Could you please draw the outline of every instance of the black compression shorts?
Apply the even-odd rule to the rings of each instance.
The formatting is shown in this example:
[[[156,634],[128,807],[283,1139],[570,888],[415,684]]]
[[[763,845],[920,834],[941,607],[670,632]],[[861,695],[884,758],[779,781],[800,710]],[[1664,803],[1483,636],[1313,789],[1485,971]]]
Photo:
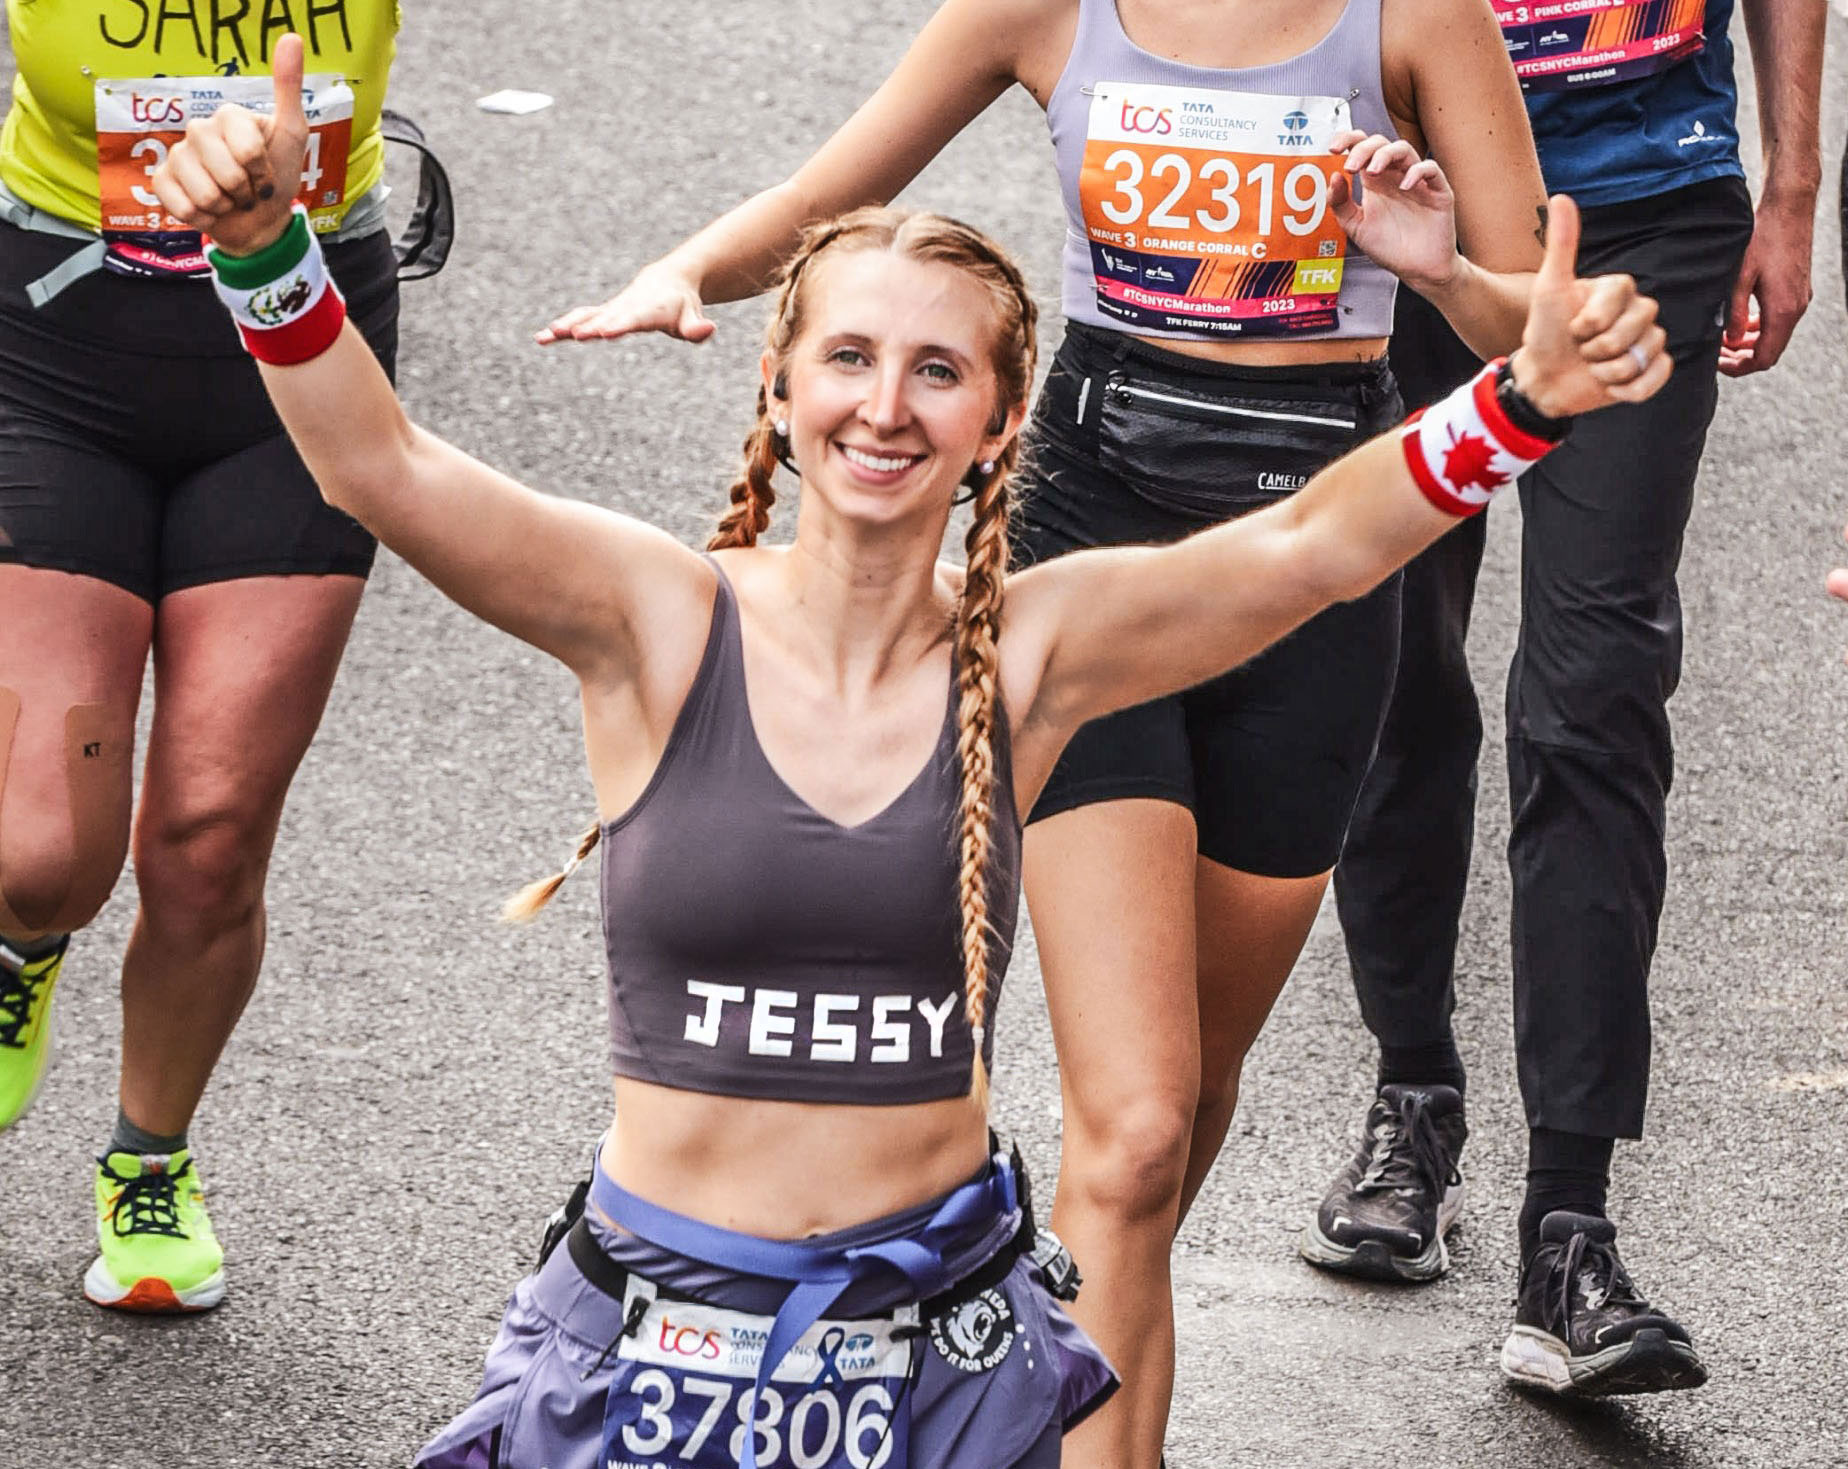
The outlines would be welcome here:
[[[257,575],[369,573],[376,542],[355,520],[325,504],[270,405],[260,378],[208,282],[141,280],[101,272],[79,280],[38,310],[28,304],[24,288],[73,253],[75,241],[0,224],[0,560],[84,574],[115,584],[150,602],[187,587]],[[325,246],[327,261],[352,317],[389,373],[395,370],[398,301],[394,259],[387,234]]]
[[[1099,545],[1166,543],[1285,498],[1322,467],[1397,422],[1404,414],[1390,370],[1383,362],[1292,368],[1240,368],[1200,361],[1102,329],[1072,323],[1037,403],[1013,552],[1018,566]],[[1400,579],[1396,576],[1359,601],[1335,605],[1242,667],[1198,687],[1086,724],[1068,745],[1029,820],[1103,801],[1147,797],[1184,804],[1195,814],[1200,855],[1231,868],[1271,877],[1305,877],[1334,867],[1380,728],[1397,663]]]

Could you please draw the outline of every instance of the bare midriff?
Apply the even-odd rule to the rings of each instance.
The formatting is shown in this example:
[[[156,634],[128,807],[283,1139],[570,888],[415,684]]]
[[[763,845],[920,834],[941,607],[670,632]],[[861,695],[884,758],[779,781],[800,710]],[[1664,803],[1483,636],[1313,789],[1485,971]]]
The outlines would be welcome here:
[[[967,1097],[907,1105],[868,1106],[757,1100],[685,1091],[630,1079],[615,1082],[617,1111],[600,1153],[603,1168],[619,1186],[651,1202],[712,1225],[765,1238],[788,1240],[832,1232],[921,1205],[954,1190],[980,1169],[987,1152],[987,1122]]]
[[[1386,354],[1389,339],[1382,337],[1304,341],[1229,341],[1160,337],[1136,337],[1139,342],[1177,354],[1235,366],[1290,367],[1372,361]]]

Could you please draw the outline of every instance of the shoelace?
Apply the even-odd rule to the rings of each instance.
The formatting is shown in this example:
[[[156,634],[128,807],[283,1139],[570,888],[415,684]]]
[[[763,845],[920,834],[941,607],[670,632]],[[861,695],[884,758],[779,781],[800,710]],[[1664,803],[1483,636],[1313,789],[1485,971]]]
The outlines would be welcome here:
[[[45,972],[29,977],[0,959],[0,1047],[23,1048],[21,1033],[29,1019],[39,991],[45,980]]]
[[[1574,1233],[1550,1268],[1547,1288],[1556,1321],[1567,1327],[1571,1320],[1571,1292],[1583,1271],[1598,1289],[1595,1296],[1589,1288],[1585,1293],[1593,1309],[1617,1306],[1642,1311],[1649,1310],[1648,1302],[1641,1297],[1609,1243],[1594,1240],[1585,1232]]]
[[[1387,1111],[1375,1125],[1374,1155],[1356,1188],[1360,1193],[1422,1187],[1435,1196],[1461,1182],[1460,1173],[1448,1156],[1429,1113],[1428,1100],[1419,1093],[1402,1094],[1396,1111]],[[1375,1103],[1384,1111],[1385,1103]]]
[[[193,1160],[189,1159],[175,1172],[145,1173],[137,1177],[123,1177],[102,1164],[104,1175],[122,1186],[110,1209],[110,1222],[118,1236],[157,1234],[174,1237],[185,1237],[178,1224],[177,1182],[191,1170]],[[121,1221],[125,1211],[128,1216],[127,1227]]]

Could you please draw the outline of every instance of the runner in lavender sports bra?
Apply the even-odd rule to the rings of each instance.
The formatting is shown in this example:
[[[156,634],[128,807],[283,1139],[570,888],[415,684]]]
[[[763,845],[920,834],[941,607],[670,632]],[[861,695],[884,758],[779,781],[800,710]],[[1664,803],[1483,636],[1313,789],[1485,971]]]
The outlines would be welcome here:
[[[642,272],[610,303],[565,314],[541,341],[657,330],[699,341],[714,330],[701,307],[761,291],[810,219],[896,195],[975,115],[1016,82],[1046,108],[1066,214],[1061,294],[1068,329],[1033,418],[1015,556],[1029,564],[1098,545],[1166,543],[1294,495],[1318,470],[1403,415],[1385,353],[1397,280],[1426,295],[1485,357],[1516,342],[1544,197],[1519,90],[1490,7],[1464,0],[947,0],[879,91],[790,179],[748,201]],[[1336,862],[1393,680],[1400,623],[1395,579],[1363,600],[1334,608],[1236,672],[1100,720],[1078,732],[1028,816],[1024,868],[1061,1065],[1065,1132],[1055,1224],[1091,1273],[1078,1314],[1123,1373],[1125,1389],[1067,1448],[1073,1463],[1152,1469],[1165,1427],[1174,1349],[1168,1258],[1171,1241],[1229,1130],[1244,1057],[1292,968]]]
[[[213,237],[213,273],[282,419],[322,490],[468,609],[558,658],[578,675],[591,774],[618,878],[630,842],[643,860],[610,915],[615,994],[632,1008],[618,1021],[617,1107],[578,1227],[513,1298],[473,1405],[419,1455],[429,1469],[765,1469],[786,1459],[810,1469],[1055,1469],[1064,1436],[1113,1385],[1109,1364],[1053,1300],[1053,1276],[1023,1253],[1024,1187],[987,1132],[988,1037],[1012,913],[1018,824],[1073,732],[1087,720],[1187,687],[1250,658],[1333,602],[1359,597],[1547,451],[1576,412],[1651,395],[1669,374],[1652,308],[1627,278],[1575,280],[1576,212],[1564,199],[1519,348],[1402,433],[1361,449],[1290,501],[1164,548],[1068,555],[1008,579],[1007,514],[1034,367],[1036,308],[1018,269],[984,236],[945,217],[866,209],[812,229],[790,261],[765,348],[756,421],[709,562],[634,519],[537,495],[411,425],[326,278],[313,234],[269,182],[298,173],[308,137],[299,99],[300,41],[279,47],[274,117],[227,108],[192,129],[152,180],[165,207]],[[791,902],[747,965],[725,926],[777,881]],[[701,787],[726,824],[707,844],[679,846],[649,818],[697,810]],[[760,548],[782,464],[801,482],[794,543]],[[973,501],[963,568],[937,562],[958,491]],[[948,983],[961,985],[942,1029],[900,1024]],[[882,925],[844,918],[838,889],[891,902]],[[709,983],[675,1040],[667,1011],[692,978]],[[253,312],[297,283],[296,316]],[[520,895],[530,913],[564,874]],[[954,681],[953,741],[945,738],[944,697]]]

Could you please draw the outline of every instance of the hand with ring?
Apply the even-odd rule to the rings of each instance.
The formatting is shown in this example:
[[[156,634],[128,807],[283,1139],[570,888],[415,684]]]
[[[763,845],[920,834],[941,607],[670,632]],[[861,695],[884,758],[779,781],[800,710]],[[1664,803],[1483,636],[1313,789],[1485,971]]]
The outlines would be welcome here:
[[[1616,404],[1641,402],[1657,391],[1673,372],[1664,330],[1657,322],[1657,301],[1639,292],[1632,277],[1618,273],[1581,279],[1574,274],[1580,225],[1578,212],[1572,199],[1559,194],[1550,201],[1547,253],[1536,278],[1522,344],[1512,356],[1511,367],[1517,385],[1542,413],[1560,418]]]

